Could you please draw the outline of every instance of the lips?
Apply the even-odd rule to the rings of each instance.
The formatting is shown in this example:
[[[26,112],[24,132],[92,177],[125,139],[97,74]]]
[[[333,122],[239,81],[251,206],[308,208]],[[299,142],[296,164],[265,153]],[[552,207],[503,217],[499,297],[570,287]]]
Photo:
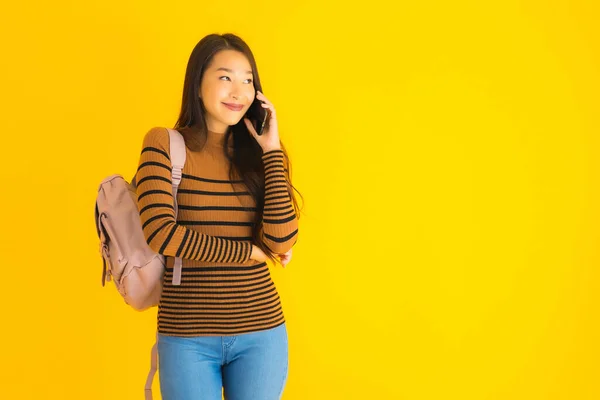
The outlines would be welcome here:
[[[242,110],[244,106],[243,105],[228,103],[223,103],[226,107],[233,111],[240,111]]]

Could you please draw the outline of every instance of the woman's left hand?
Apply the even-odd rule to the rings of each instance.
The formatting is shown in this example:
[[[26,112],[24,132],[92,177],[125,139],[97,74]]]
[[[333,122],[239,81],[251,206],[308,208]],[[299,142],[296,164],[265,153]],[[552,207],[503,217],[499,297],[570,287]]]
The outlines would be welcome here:
[[[292,255],[292,249],[289,250],[289,251],[283,254],[278,254],[280,265],[281,263],[282,267],[286,267],[284,266],[291,261]]]
[[[262,102],[263,102],[262,107],[268,109],[270,114],[268,120],[262,133],[262,135],[258,135],[251,122],[248,118],[244,117],[244,121],[249,131],[261,147],[264,153],[272,150],[281,149],[281,147],[275,110],[273,105],[260,91],[256,91],[256,98]]]

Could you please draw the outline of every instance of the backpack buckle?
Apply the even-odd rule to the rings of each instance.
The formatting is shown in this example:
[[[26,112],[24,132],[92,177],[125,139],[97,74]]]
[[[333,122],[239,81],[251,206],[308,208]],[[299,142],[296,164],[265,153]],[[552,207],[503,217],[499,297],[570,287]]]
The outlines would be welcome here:
[[[180,166],[174,165],[172,166],[171,177],[173,186],[178,186],[182,178],[182,172],[183,168]]]

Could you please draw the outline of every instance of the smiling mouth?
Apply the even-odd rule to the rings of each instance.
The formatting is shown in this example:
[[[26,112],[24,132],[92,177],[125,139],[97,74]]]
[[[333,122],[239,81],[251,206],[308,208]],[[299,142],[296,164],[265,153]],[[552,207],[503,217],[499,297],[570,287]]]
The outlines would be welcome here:
[[[221,103],[223,104],[228,108],[233,111],[240,111],[242,110],[244,106],[242,105],[226,103]]]

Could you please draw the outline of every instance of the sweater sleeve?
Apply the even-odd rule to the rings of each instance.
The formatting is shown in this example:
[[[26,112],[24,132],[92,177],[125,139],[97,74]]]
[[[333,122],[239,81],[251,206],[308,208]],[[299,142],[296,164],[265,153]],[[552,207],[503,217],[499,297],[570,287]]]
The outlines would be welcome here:
[[[276,254],[283,254],[290,250],[296,242],[298,234],[298,221],[297,217],[288,188],[288,182],[286,174],[287,170],[283,150],[278,149],[264,153],[262,157],[265,173],[265,196],[262,231],[261,235],[263,243]]]
[[[200,261],[217,262],[246,262],[250,257],[252,249],[250,242],[223,239],[200,233],[177,223],[175,216],[174,201],[172,192],[171,165],[169,153],[169,134],[167,129],[159,127],[154,127],[147,132],[143,140],[143,145],[136,174],[138,205],[144,235],[148,244],[152,250],[165,256],[178,257]]]

